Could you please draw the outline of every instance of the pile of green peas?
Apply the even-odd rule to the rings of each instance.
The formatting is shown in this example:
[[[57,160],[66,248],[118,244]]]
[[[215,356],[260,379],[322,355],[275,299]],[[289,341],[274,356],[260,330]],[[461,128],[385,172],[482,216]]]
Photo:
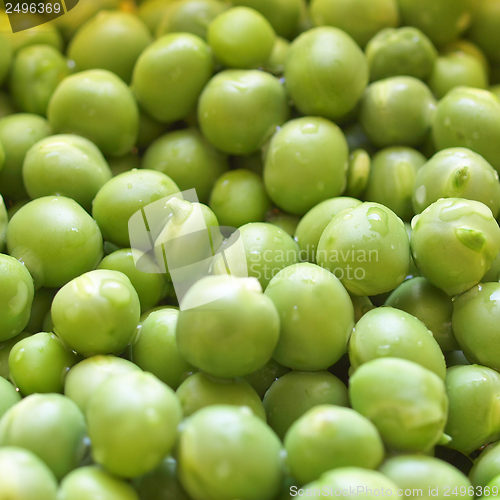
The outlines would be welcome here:
[[[81,0],[72,11],[48,23],[12,34],[6,12],[0,10],[0,500],[280,500],[337,496],[366,500],[402,497],[431,499],[500,497],[500,156],[500,0]],[[159,201],[171,212],[155,236],[153,253],[132,247],[129,220]],[[164,246],[173,240],[184,264],[210,260],[207,272],[180,295]],[[221,226],[235,228],[239,244],[216,256],[213,235]],[[209,234],[212,254],[207,257],[200,243]],[[201,223],[202,237],[185,240]],[[181,195],[194,188],[198,202]]]

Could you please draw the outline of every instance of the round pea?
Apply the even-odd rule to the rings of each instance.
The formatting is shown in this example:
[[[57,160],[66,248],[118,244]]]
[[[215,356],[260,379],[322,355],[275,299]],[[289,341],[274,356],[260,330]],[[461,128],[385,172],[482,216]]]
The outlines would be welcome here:
[[[395,145],[418,146],[422,144],[430,131],[432,120],[436,105],[430,90],[423,82],[412,77],[404,76],[398,76],[377,81],[369,85],[364,94],[360,109],[360,121],[370,141],[378,147],[382,147]]]
[[[341,119],[354,109],[362,95],[368,81],[368,66],[363,53],[351,37],[338,28],[328,27],[320,27],[309,30],[297,37],[291,44],[285,66],[285,81],[290,96],[301,113],[314,116],[321,116],[334,120]]]
[[[96,267],[102,256],[102,236],[96,223],[85,210],[71,198],[47,196],[32,201],[20,208],[10,220],[7,232],[7,246],[10,254],[23,262],[31,273],[37,286],[60,287],[77,276]]]
[[[31,198],[38,198],[50,195],[61,195],[75,200],[87,210],[91,208],[92,201],[98,191],[111,177],[111,171],[108,164],[97,147],[89,140],[76,135],[54,135],[41,140],[32,146],[26,155],[22,171],[25,188]]]
[[[444,352],[456,349],[458,345],[454,337],[451,325],[451,319],[453,308],[452,299],[440,289],[432,285],[429,281],[422,277],[415,277],[404,282],[396,288],[386,300],[385,305],[405,311],[423,322],[432,333],[434,337]]]
[[[86,466],[78,469],[72,472],[65,477],[62,482],[58,494],[58,500],[85,500],[89,498],[104,498],[107,500],[140,500],[134,489],[128,484],[120,480],[115,478],[103,470],[96,466]]]
[[[263,295],[259,284],[256,279],[240,278],[229,276],[211,276],[202,279],[193,285],[184,297],[178,318],[176,332],[177,343],[180,353],[186,361],[209,374],[221,377],[231,377],[247,375],[262,367],[270,359],[278,341],[279,333],[279,316],[271,299]]]
[[[139,170],[134,169],[116,176],[103,185],[93,200],[92,214],[103,234],[104,239],[125,248],[130,246],[128,230],[128,221],[135,212],[153,202],[169,196],[179,191],[177,186],[172,179],[161,172],[143,169]]]
[[[59,84],[51,98],[48,109],[48,116],[49,122],[55,132],[81,135],[89,139],[96,144],[103,153],[112,156],[119,156],[131,151],[137,139],[139,120],[138,107],[131,92],[124,82],[116,75],[106,70],[95,69],[81,72],[66,78]]]
[[[14,386],[7,380],[4,378],[0,377],[0,418],[12,407],[18,403],[21,399],[21,397]],[[1,486],[0,489],[1,492]]]
[[[276,274],[267,286],[265,293],[273,302],[280,316],[280,337],[273,356],[281,365],[298,370],[323,370],[336,363],[347,350],[347,342],[354,324],[354,311],[350,297],[338,279],[328,271],[310,263],[302,263],[289,266]]]
[[[278,378],[270,387],[265,394],[263,401],[269,426],[283,439],[291,425],[309,410],[319,405],[325,405],[348,406],[347,390],[343,382],[331,373],[324,371],[307,372],[291,371]]]
[[[173,122],[184,118],[195,109],[196,103],[203,88],[213,73],[213,60],[209,47],[203,40],[196,36],[188,33],[176,33],[166,35],[158,39],[142,52],[135,66],[132,81],[132,88],[136,98],[143,109],[154,118],[161,122]]]
[[[228,168],[226,157],[214,148],[201,134],[196,128],[190,128],[171,132],[162,136],[152,143],[146,151],[142,161],[142,168],[160,171],[169,176],[179,187],[181,191],[195,188],[198,197],[201,202],[207,202],[210,192],[215,182]]]
[[[265,421],[266,417],[262,403],[258,395],[248,382],[243,379],[218,379],[199,372],[188,377],[178,388],[176,392],[182,407],[184,417],[188,417],[203,408],[214,405],[227,405],[245,407],[249,408],[254,415]]]
[[[286,373],[287,373],[291,370],[282,366],[273,359],[271,359],[268,363],[258,370],[244,377],[256,391],[261,399],[262,399],[273,382]],[[1,352],[1,345],[0,347],[0,354]]]
[[[416,178],[420,169],[427,159],[419,152],[411,148],[403,147],[390,147],[376,153],[372,160],[370,172],[364,196],[366,200],[382,204],[389,208],[397,215],[404,220],[409,220],[414,215],[411,198],[414,191]]]
[[[500,101],[490,92],[486,90],[463,87],[452,89],[438,104],[432,127],[433,139],[438,150],[455,147],[466,147],[481,155],[498,171],[500,170],[500,123]]]
[[[97,68],[108,70],[116,74],[125,82],[130,82],[135,63],[142,52],[152,41],[152,37],[146,25],[137,17],[131,13],[115,11],[101,11],[80,27],[70,42],[68,49],[68,57],[74,61],[77,72]]]
[[[34,293],[33,279],[24,265],[11,256],[0,254],[0,277],[2,285],[0,288],[0,302],[3,306],[0,312],[0,341],[8,340],[19,334],[27,325],[29,320]]]
[[[79,465],[84,456],[86,449],[85,441],[86,429],[84,416],[77,407],[70,399],[58,394],[34,394],[25,398],[7,411],[0,421],[0,444],[2,448],[6,446],[16,446],[30,451],[44,461],[59,480]]]
[[[492,264],[500,249],[500,230],[489,208],[480,202],[458,198],[443,198],[433,203],[412,220],[411,245],[413,257],[420,272],[433,284],[449,295],[456,295],[467,290],[479,282]]]
[[[0,342],[0,376],[9,379],[9,373],[8,358],[11,350],[14,345],[21,340],[31,335],[27,332],[23,332],[18,335],[6,341]]]
[[[245,155],[255,152],[262,147],[275,131],[275,129],[286,121],[289,112],[285,89],[279,80],[271,75],[261,71],[251,70],[227,70],[219,73],[210,80],[203,91],[198,104],[198,118],[202,133],[215,147],[224,152],[236,155]]]
[[[65,377],[71,366],[76,363],[77,357],[62,344],[61,340],[51,333],[41,332],[21,340],[11,349],[9,356],[9,369],[11,378],[24,396],[35,393],[55,393],[63,391]]]
[[[496,442],[488,446],[484,449],[476,460],[470,472],[470,478],[473,485],[484,487],[500,473],[500,443]]]
[[[351,409],[329,405],[319,405],[307,412],[296,421],[287,432],[284,443],[287,454],[287,462],[294,478],[301,484],[316,480],[325,472],[342,467],[359,467],[367,469],[375,469],[383,461],[384,449],[382,441],[375,426],[367,419]]]
[[[302,215],[325,199],[339,195],[345,190],[348,156],[348,146],[342,131],[334,123],[322,118],[304,117],[287,122],[273,137],[267,150],[263,176],[266,188],[270,197],[278,207],[293,214]]]
[[[275,40],[271,54],[264,67],[267,71],[275,75],[282,75],[284,71],[285,64],[290,46],[290,42],[284,38],[278,37]]]
[[[211,192],[210,197],[209,206],[214,212],[220,224],[224,226],[238,227],[251,222],[258,222],[263,221],[270,207],[270,201],[266,192],[261,176],[252,171],[244,169],[231,170],[221,175],[216,181]],[[246,200],[244,204],[240,203],[242,199]]]
[[[283,230],[288,234],[293,237],[298,224],[300,220],[300,217],[286,213],[281,212],[275,209],[267,214],[266,221],[274,225]]]
[[[162,308],[147,315],[138,326],[137,334],[131,346],[130,359],[142,369],[151,373],[175,390],[188,375],[193,371],[193,367],[180,355],[176,340],[176,329],[179,311],[173,308]]]
[[[92,454],[94,461],[113,474],[120,477],[132,478],[140,476],[155,469],[172,449],[177,436],[177,428],[182,416],[180,404],[173,391],[151,374],[135,371],[119,377],[113,377],[100,387],[89,402],[86,413],[89,436],[92,444]]]
[[[391,457],[383,463],[379,470],[402,490],[416,492],[413,496],[427,500],[434,498],[444,500],[447,496],[447,491],[459,491],[460,498],[472,498],[475,496],[470,494],[471,488],[471,484],[467,477],[456,468],[444,461],[430,456],[414,455],[403,455],[396,457]]]
[[[316,259],[318,265],[330,270],[338,277],[349,292],[363,296],[380,294],[396,288],[404,279],[408,272],[410,259],[409,242],[404,224],[389,208],[376,203],[367,202],[351,209],[347,209],[336,215],[324,230],[318,243]]]
[[[168,126],[153,118],[140,109],[139,118],[139,127],[138,136],[136,144],[141,151],[146,149],[157,139],[164,134]],[[140,168],[138,164],[136,168]]]
[[[229,500],[236,498],[243,500],[273,500],[279,489],[283,473],[281,454],[281,444],[278,438],[264,422],[255,416],[246,408],[237,408],[221,405],[202,409],[186,421],[180,436],[178,453],[180,481],[191,496],[200,500],[215,498],[219,500]]]
[[[485,54],[477,45],[466,39],[459,39],[443,47],[444,54],[454,53],[458,53],[465,54],[472,56],[480,62],[488,74],[489,72],[489,64]]]
[[[439,346],[432,334],[420,320],[404,311],[388,307],[380,307],[367,312],[356,324],[349,342],[349,356],[352,369],[355,370],[368,361],[383,357],[403,358],[419,364],[444,379],[446,374],[445,359]]]
[[[367,151],[360,149],[356,149],[350,153],[349,157],[347,177],[347,184],[344,193],[346,196],[361,197],[367,187],[371,168],[371,158]]]
[[[2,170],[0,168],[0,193],[16,201],[27,198],[26,190],[23,184],[22,173],[22,168],[26,153],[35,143],[51,134],[51,128],[45,119],[37,115],[24,113],[17,113],[0,118],[0,141],[4,149],[5,159]]]
[[[269,21],[261,14],[253,9],[245,7],[234,7],[218,15],[208,26],[207,40],[214,53],[215,57],[225,66],[231,68],[251,69],[261,66],[268,60],[271,54],[275,40],[275,33]]]
[[[385,444],[389,449],[412,452],[427,452],[441,439],[446,422],[448,403],[443,380],[429,370],[411,361],[388,357],[383,357],[364,363],[349,380],[349,395],[352,408],[371,420],[377,428]]]
[[[151,33],[155,34],[161,21],[165,15],[169,13],[172,8],[172,4],[176,4],[177,0],[145,0],[140,2],[137,13],[139,17],[146,25],[149,29]],[[119,0],[111,0],[118,3],[119,3]],[[102,2],[98,0],[93,1],[99,1],[99,5]]]
[[[394,76],[405,75],[424,80],[430,76],[437,58],[437,52],[434,46],[427,36],[418,29],[410,26],[405,26],[397,29],[389,28],[379,31],[368,43],[365,51],[369,67],[371,80],[374,81]]]
[[[354,2],[350,0],[312,0],[310,8],[310,14],[315,25],[320,26],[327,25],[336,27],[341,29],[351,36],[361,47],[364,47],[370,39],[382,29],[397,26],[399,19],[398,9],[396,0],[358,0]]]
[[[32,453],[27,450],[15,447],[3,447],[0,450],[0,495],[5,498],[14,498],[17,500],[56,500],[58,486],[55,477],[46,465]]]
[[[55,332],[65,343],[81,355],[88,356],[96,354],[104,354],[121,353],[132,340],[140,315],[140,302],[136,292],[127,276],[120,272],[109,270],[96,270],[80,275],[60,289],[54,298],[51,309],[51,314]]]
[[[472,41],[476,43],[484,52],[487,56],[489,60],[495,63],[500,63],[500,56],[498,53],[498,47],[500,43],[500,35],[499,31],[500,23],[500,13],[499,2],[496,0],[486,0],[477,4],[472,20],[470,29],[468,35]]]
[[[346,197],[336,197],[319,203],[308,211],[301,219],[295,231],[295,239],[299,245],[301,260],[306,260],[313,263],[316,261],[316,252],[318,243],[322,233],[333,217],[344,209],[353,208],[361,204],[361,201],[354,198]]]
[[[122,377],[133,371],[140,371],[140,368],[135,364],[124,359],[113,356],[108,356],[98,355],[86,359],[73,366],[70,370],[65,379],[64,393],[69,398],[79,407],[81,411],[85,414],[90,400],[97,391],[106,381],[115,376]]]
[[[497,172],[483,157],[466,148],[448,148],[438,152],[417,172],[413,197],[413,205],[416,213],[420,213],[431,204],[441,198],[457,197],[480,201],[490,208],[495,218],[499,214],[500,208],[500,185]]]

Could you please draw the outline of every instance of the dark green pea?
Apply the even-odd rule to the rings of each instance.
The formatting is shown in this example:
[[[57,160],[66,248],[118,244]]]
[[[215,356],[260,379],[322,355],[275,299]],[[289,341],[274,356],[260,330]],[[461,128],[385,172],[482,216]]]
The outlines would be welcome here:
[[[151,117],[147,113],[140,109],[139,118],[139,130],[136,145],[141,150],[147,149],[153,142],[165,133],[168,126]]]
[[[291,236],[293,237],[300,219],[300,217],[279,211],[280,210],[273,210],[267,214],[266,218],[266,222],[270,223],[274,225],[283,230]]]
[[[406,26],[396,29],[388,28],[378,32],[368,43],[365,50],[370,72],[370,79],[373,81],[394,76],[404,75],[413,77],[423,80],[427,79],[431,73],[437,58],[437,52],[434,46],[427,36],[418,29],[410,26]]]
[[[474,486],[485,486],[498,475],[500,474],[500,442],[496,442],[486,447],[475,461],[470,473],[470,477],[471,481]]]
[[[291,370],[282,366],[273,359],[271,359],[268,363],[258,370],[244,377],[256,391],[261,399],[263,398],[266,392],[274,381]],[[1,350],[1,343],[0,348]]]
[[[7,93],[0,90],[0,118],[2,118],[11,114],[14,114],[16,110],[15,109],[14,105],[11,98]]]
[[[44,331],[43,327],[43,323],[45,316],[50,309],[53,298],[57,290],[45,288],[40,288],[35,292],[31,310],[30,319],[24,330],[30,333],[35,333]]]
[[[0,19],[0,29],[6,37],[10,40],[14,53],[26,47],[34,45],[47,45],[51,46],[61,52],[63,48],[63,41],[61,35],[56,27],[52,24],[44,24],[28,28],[21,31],[13,33],[7,20],[7,16],[3,16]],[[6,30],[2,25],[3,23],[7,23]]]
[[[278,378],[270,387],[264,397],[263,402],[267,417],[268,424],[278,435],[282,440],[292,424],[309,410],[316,406],[326,404],[341,406],[348,406],[347,390],[342,381],[327,371],[306,372],[292,371]]]
[[[10,68],[13,57],[13,51],[10,40],[2,33],[0,36],[0,84],[4,84],[3,83],[7,76]]]
[[[431,332],[443,351],[449,351],[458,348],[451,326],[451,319],[453,307],[451,298],[441,290],[432,285],[429,281],[422,277],[415,277],[404,282],[396,288],[386,300],[385,305],[403,310],[417,318],[424,323]]]
[[[445,358],[447,367],[460,366],[464,366],[471,365],[467,359],[464,354],[462,350],[453,350],[445,353]]]
[[[495,258],[489,269],[482,279],[483,282],[489,282],[500,281],[500,252]]]
[[[356,198],[360,198],[363,194],[368,184],[371,168],[371,159],[369,154],[363,149],[356,149],[350,153],[349,159],[347,177],[347,185],[344,194]]]
[[[471,26],[468,35],[472,41],[476,43],[484,52],[490,61],[494,63],[500,63],[500,56],[498,53],[498,47],[500,43],[500,10],[496,0],[487,0],[478,3],[473,16]]]
[[[112,157],[108,158],[108,164],[114,177],[122,173],[135,169],[139,169],[141,166],[141,158],[137,154],[133,153],[129,153],[119,157]]]
[[[405,147],[393,147],[384,149],[375,154],[372,160],[370,173],[364,195],[364,199],[382,204],[389,208],[397,215],[404,220],[410,220],[414,214],[411,199],[414,189],[418,170],[426,163],[426,158],[416,150]]]
[[[12,98],[18,109],[24,112],[46,115],[49,102],[55,90],[61,81],[71,72],[67,61],[57,49],[47,45],[33,45],[20,50],[15,57],[10,74],[9,86]]]
[[[181,191],[195,188],[198,198],[202,202],[208,201],[210,193],[215,182],[228,168],[226,157],[215,149],[201,134],[197,129],[191,128],[167,133],[159,138],[148,147],[142,161],[142,168],[161,171],[172,179],[179,187]]]

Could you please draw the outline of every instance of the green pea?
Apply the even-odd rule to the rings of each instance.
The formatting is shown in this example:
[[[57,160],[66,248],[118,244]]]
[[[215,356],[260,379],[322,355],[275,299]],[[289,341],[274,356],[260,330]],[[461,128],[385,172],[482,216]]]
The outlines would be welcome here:
[[[245,155],[258,151],[275,131],[275,129],[286,121],[289,112],[285,89],[278,79],[262,71],[250,70],[227,70],[219,73],[210,80],[203,91],[198,104],[198,118],[202,132],[209,141],[218,149],[224,152],[236,155]]]
[[[287,461],[293,476],[301,485],[317,479],[324,473],[330,470],[342,467],[359,467],[369,469],[375,469],[383,461],[384,451],[382,441],[375,426],[367,419],[351,409],[329,405],[320,405],[308,411],[295,422],[287,432],[284,443],[287,454]]]
[[[0,273],[2,285],[0,289],[0,302],[4,305],[1,310],[0,317],[0,341],[8,340],[14,337],[20,333],[28,323],[34,294],[33,280],[30,274],[24,265],[11,256],[0,254]]]
[[[441,290],[432,285],[429,281],[422,277],[415,277],[404,282],[396,288],[386,300],[385,305],[402,310],[414,316],[424,323],[431,332],[443,351],[449,351],[457,348],[458,345],[454,337],[451,325],[451,319],[453,308],[452,299]]]
[[[261,401],[258,395],[248,382],[243,379],[218,379],[199,372],[188,377],[179,387],[176,393],[182,407],[184,416],[187,417],[208,406],[217,405],[226,405],[246,407],[250,409],[254,415],[265,421],[266,415]]]
[[[420,272],[433,284],[451,296],[464,292],[480,281],[493,262],[500,249],[500,230],[489,208],[480,202],[458,198],[444,198],[433,203],[412,220],[411,247],[415,262]]]
[[[353,304],[354,310],[354,318],[356,323],[368,312],[374,309],[375,307],[371,301],[369,297],[363,296],[350,295]]]
[[[76,135],[54,135],[41,140],[31,147],[26,155],[22,171],[25,188],[32,199],[50,195],[59,195],[66,196],[75,200],[87,210],[91,208],[92,201],[98,191],[111,177],[111,172],[108,164],[97,147],[89,140]]]
[[[57,290],[45,288],[40,288],[35,292],[32,304],[29,322],[24,329],[25,331],[33,334],[39,332],[43,332],[43,323],[45,316],[50,309],[53,298]]]
[[[9,354],[9,369],[11,379],[20,390],[23,395],[27,395],[35,393],[52,393],[63,392],[64,382],[65,377],[71,366],[75,364],[77,360],[76,355],[67,349],[54,334],[41,332],[21,340],[14,345]]]
[[[80,354],[86,356],[97,354],[106,354],[121,353],[132,340],[140,315],[140,303],[137,293],[126,275],[118,271],[106,270],[96,270],[81,275],[68,283],[58,291],[52,303],[51,312],[55,333],[70,347]]]
[[[288,234],[293,237],[300,219],[300,216],[293,215],[286,213],[281,212],[278,210],[274,210],[267,213],[266,222],[270,223],[285,231]]]
[[[466,147],[481,155],[498,171],[500,170],[500,143],[497,139],[500,135],[500,101],[489,91],[465,87],[460,87],[452,90],[438,103],[432,127],[433,139],[438,150],[455,147]]]
[[[380,203],[391,209],[397,215],[404,220],[409,220],[414,215],[411,198],[415,187],[415,180],[420,169],[427,159],[420,153],[412,148],[402,147],[391,147],[379,151],[373,158],[364,198],[369,201]]]
[[[477,45],[466,39],[459,39],[445,46],[443,50],[444,54],[456,53],[470,55],[477,59],[488,73],[490,68],[488,61],[484,53]]]
[[[258,370],[244,377],[256,391],[261,399],[262,399],[273,382],[283,375],[291,371],[287,368],[282,366],[273,359],[271,359],[268,363]],[[1,344],[0,346],[0,354],[1,352]]]
[[[414,455],[403,455],[390,458],[383,463],[379,470],[402,490],[406,492],[415,492],[411,495],[404,494],[408,497],[429,500],[433,498],[444,500],[447,496],[447,491],[458,491],[461,498],[473,498],[470,492],[471,483],[465,475],[447,462],[430,456]]]
[[[211,190],[215,182],[228,168],[226,157],[215,149],[194,127],[170,132],[160,137],[147,148],[142,163],[142,168],[160,171],[169,176],[179,187],[182,191],[194,188],[200,201],[204,202],[208,200]]]
[[[92,454],[94,461],[116,476],[128,478],[138,477],[155,469],[172,449],[177,436],[177,427],[181,419],[181,407],[173,391],[151,374],[135,371],[119,377],[112,377],[98,389],[89,402],[86,413],[89,436],[92,444]]]
[[[184,118],[195,109],[196,103],[203,88],[213,73],[213,61],[209,47],[203,40],[196,36],[188,33],[175,33],[166,35],[158,39],[142,52],[135,66],[132,81],[132,88],[136,98],[143,109],[154,118],[161,122],[173,122]]]
[[[398,498],[402,496],[396,485],[390,480],[379,472],[356,467],[343,467],[336,470],[330,471],[324,474],[316,481],[306,484],[301,490],[294,486],[291,491],[292,494],[298,493],[297,497],[308,498],[317,491],[330,492],[343,492],[343,497],[349,500],[375,500],[383,495],[392,496]]]
[[[173,3],[170,9],[165,12],[160,23],[155,31],[157,38],[167,33],[181,32],[194,34],[203,39],[207,39],[207,30],[209,25],[216,17],[227,9],[228,5],[218,0],[181,0]]]
[[[166,125],[151,117],[146,113],[140,109],[139,120],[139,127],[138,136],[136,144],[140,150],[145,150],[157,139],[164,134],[168,127]],[[136,168],[140,168],[138,164]]]
[[[312,29],[298,36],[291,44],[285,67],[285,81],[290,96],[301,113],[314,116],[321,116],[334,120],[341,119],[354,109],[362,95],[368,81],[368,66],[362,51],[348,35],[339,29],[331,27],[321,27]]]
[[[14,386],[10,382],[4,378],[0,378],[0,418],[12,407],[20,401],[21,397]],[[1,485],[0,490],[1,492]]]
[[[30,452],[16,447],[3,447],[0,451],[0,495],[6,498],[14,498],[17,500],[28,500],[32,499],[43,500],[56,500],[57,492],[57,481],[52,473],[43,462]]]
[[[500,210],[500,185],[497,172],[483,157],[466,148],[450,148],[437,152],[417,173],[413,198],[413,203],[416,214],[422,212],[427,206],[441,198],[452,197],[458,197],[480,201],[489,207],[496,218]]]
[[[34,394],[25,398],[7,411],[0,421],[0,447],[13,446],[23,448],[37,455],[51,470],[58,480],[60,479],[79,465],[84,456],[86,449],[85,441],[86,429],[84,417],[78,408],[70,399],[58,394]]]
[[[295,238],[299,246],[301,254],[301,259],[314,263],[316,259],[316,252],[318,243],[322,233],[333,217],[345,209],[353,208],[361,204],[361,201],[348,197],[336,197],[319,203],[308,211],[301,219],[295,231]]]
[[[220,405],[202,409],[185,421],[180,437],[178,453],[179,467],[179,475],[182,485],[191,496],[200,500],[215,498],[219,500],[229,500],[236,498],[243,500],[272,500],[279,490],[283,473],[280,441],[264,422],[252,414],[248,408],[238,408]]]
[[[265,293],[273,302],[280,316],[280,339],[272,357],[282,365],[297,370],[323,370],[334,364],[346,352],[348,339],[354,324],[354,312],[350,297],[338,279],[328,271],[310,263],[302,263],[289,266],[276,274],[267,287]]]
[[[397,26],[399,19],[397,4],[396,0],[358,0],[356,3],[349,0],[312,0],[310,8],[311,17],[315,25],[320,26],[327,25],[336,27],[341,29],[351,36],[361,47],[364,47],[370,39],[382,29]]]
[[[325,199],[339,195],[345,190],[348,155],[348,146],[342,131],[333,123],[325,119],[304,117],[287,122],[272,138],[266,156],[264,171],[264,181],[270,197],[278,207],[293,214],[302,215]]]
[[[347,184],[344,193],[347,196],[358,197],[358,198],[362,196],[368,184],[371,168],[371,158],[367,151],[360,149],[356,149],[350,153],[349,157],[347,177]]]
[[[438,57],[429,80],[429,86],[437,98],[441,98],[454,88],[462,86],[483,89],[488,88],[488,77],[487,70],[478,59],[471,55],[460,53],[452,53]]]
[[[465,454],[469,454],[484,445],[499,439],[500,435],[500,425],[496,422],[497,408],[497,402],[500,395],[500,375],[495,371],[486,367],[477,365],[469,365],[467,366],[455,366],[449,369],[446,378],[446,388],[449,401],[449,413],[445,432],[452,438],[448,446],[458,450]],[[474,401],[474,407],[470,406],[471,397]]]
[[[374,152],[374,147],[370,142],[364,130],[359,121],[355,121],[357,122],[347,124],[343,129],[351,154],[361,149],[369,156],[368,153]],[[359,193],[362,194],[363,187],[361,187]],[[369,172],[369,164],[367,169]]]
[[[380,204],[367,202],[338,213],[325,228],[318,243],[316,259],[318,265],[330,270],[338,277],[349,292],[361,296],[375,295],[389,291],[397,287],[407,275],[410,261],[409,243],[404,224],[390,209]]]
[[[412,146],[420,146],[430,131],[432,120],[436,105],[433,97],[428,87],[422,82],[413,77],[403,76],[398,76],[380,80],[369,85],[364,94],[360,109],[360,121],[370,141],[378,147],[397,145]]]
[[[77,72],[97,68],[108,70],[114,73],[126,82],[130,82],[136,61],[145,48],[152,42],[152,37],[146,25],[134,15],[126,12],[110,11],[101,11],[79,28],[68,47],[68,55],[75,63]]]
[[[256,10],[266,17],[271,24],[278,35],[287,38],[293,38],[299,29],[303,10],[303,0],[232,0],[231,4],[249,7]]]
[[[191,500],[180,483],[177,474],[177,462],[171,457],[167,457],[156,469],[149,473],[134,480],[133,484],[139,495],[140,500]]]
[[[420,320],[404,311],[388,307],[374,309],[366,313],[356,324],[349,342],[349,355],[352,369],[355,370],[368,361],[383,357],[390,357],[406,359],[419,364],[444,379],[446,374],[446,369],[444,357],[438,344],[432,334]]]
[[[131,151],[137,139],[139,116],[137,105],[130,90],[122,80],[114,74],[106,70],[95,69],[81,72],[64,79],[56,89],[50,101],[48,109],[48,119],[55,132],[81,135],[89,139],[96,144],[103,153],[113,156],[119,156]]]
[[[147,26],[152,34],[155,34],[164,16],[167,15],[172,8],[172,4],[176,4],[177,0],[145,0],[140,3],[137,12],[138,16]]]
[[[9,379],[9,373],[8,358],[11,350],[16,343],[25,338],[30,336],[30,333],[26,332],[23,332],[18,335],[6,341],[0,342],[0,376],[4,378]]]
[[[469,361],[466,358],[462,350],[453,350],[445,353],[445,356],[447,367],[460,366],[465,366],[470,365]]]
[[[96,267],[102,256],[102,236],[96,223],[80,205],[70,198],[47,196],[31,201],[18,210],[9,222],[7,233],[7,245],[10,254],[23,262],[31,273],[37,286],[60,287],[77,276]]]
[[[263,402],[269,426],[283,439],[291,425],[309,410],[319,405],[325,405],[348,406],[347,390],[343,382],[331,373],[324,371],[307,372],[291,371],[278,378],[270,387],[264,397]]]
[[[267,71],[275,75],[282,75],[284,72],[285,65],[289,50],[290,46],[290,42],[285,39],[280,37],[276,37],[271,54],[268,59],[264,66]]]
[[[496,63],[500,63],[500,56],[498,53],[498,48],[500,41],[499,29],[500,25],[500,9],[496,0],[486,0],[477,4],[472,20],[471,26],[468,35],[472,41],[476,43],[484,52],[490,61]]]
[[[9,38],[2,33],[0,36],[0,84],[2,84],[6,78],[9,72],[13,57],[13,50]]]
[[[36,26],[13,33],[9,25],[7,25],[5,30],[2,22],[8,22],[5,15],[4,19],[0,19],[0,28],[6,37],[10,40],[12,48],[15,53],[26,47],[34,45],[47,45],[51,46],[61,52],[63,48],[63,40],[57,28],[52,24],[45,24]]]
[[[240,278],[229,276],[210,276],[200,280],[189,289],[182,302],[177,324],[176,335],[178,348],[184,359],[193,365],[211,375],[230,378],[250,374],[263,366],[271,357],[279,337],[279,317],[272,300],[263,295],[259,284],[256,279]]]
[[[496,442],[486,447],[481,453],[474,463],[469,476],[471,481],[474,486],[480,486],[484,487],[500,473],[500,442]]]
[[[463,32],[468,28],[471,18],[471,12],[473,3],[469,0],[442,0],[438,2],[431,0],[397,0],[401,18],[402,24],[417,27],[422,31],[438,46],[444,45],[454,40]]]
[[[106,381],[115,376],[122,377],[134,371],[140,371],[140,368],[135,364],[124,359],[113,356],[106,356],[100,355],[88,358],[73,366],[70,370],[65,379],[64,393],[69,398],[79,407],[81,411],[85,414],[90,400],[97,391]]]
[[[67,61],[58,50],[48,45],[32,45],[19,51],[14,59],[10,73],[9,87],[12,98],[16,106],[23,112],[46,115],[49,102],[57,86],[71,72]]]
[[[0,118],[2,118],[11,114],[15,114],[15,110],[11,97],[7,93],[0,90]]]
[[[93,200],[92,214],[100,228],[105,239],[117,245],[125,248],[130,246],[128,230],[128,221],[134,213],[151,203],[171,195],[179,191],[177,186],[172,179],[160,172],[142,169],[138,170],[134,169],[114,177],[104,184]]]
[[[22,173],[22,168],[26,153],[35,143],[51,134],[51,129],[47,121],[42,117],[31,114],[20,113],[9,115],[0,119],[0,142],[2,143],[5,155],[5,159],[3,169],[0,169],[0,191],[3,195],[16,201],[27,198],[26,191],[23,184]]]
[[[427,452],[441,439],[446,422],[448,405],[444,382],[433,372],[411,361],[388,357],[384,357],[367,362],[360,367],[349,380],[349,395],[352,408],[371,420],[377,428],[385,444],[389,449],[412,452]]]
[[[176,340],[176,329],[179,310],[171,308],[162,308],[148,314],[139,324],[136,337],[131,346],[131,360],[142,369],[151,373],[175,390],[188,375],[193,371],[193,367],[180,355]]]
[[[128,277],[137,293],[141,304],[141,311],[146,311],[157,305],[160,300],[166,295],[166,281],[164,275],[157,273],[146,273],[138,269],[135,264],[134,253],[137,259],[141,256],[138,252],[131,249],[120,249],[106,256],[99,265],[97,269],[106,269],[116,271],[120,271]]]
[[[379,31],[368,43],[366,47],[366,55],[370,71],[370,77],[372,81],[400,75],[411,76],[423,80],[430,76],[437,58],[437,52],[434,46],[427,36],[418,29],[410,26],[405,26],[397,29],[389,28]]]

